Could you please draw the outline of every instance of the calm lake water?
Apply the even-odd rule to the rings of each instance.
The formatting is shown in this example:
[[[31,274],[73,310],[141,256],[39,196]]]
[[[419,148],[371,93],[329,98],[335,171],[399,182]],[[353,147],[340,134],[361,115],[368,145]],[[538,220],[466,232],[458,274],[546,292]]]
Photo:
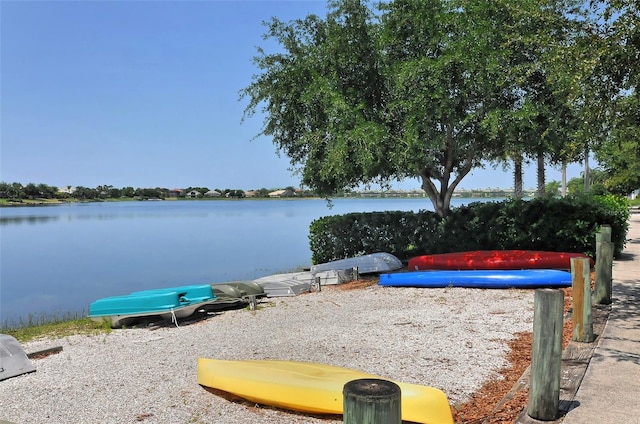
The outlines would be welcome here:
[[[309,224],[319,217],[346,213],[394,210],[413,211],[433,209],[427,198],[404,198],[400,199],[335,199],[331,210],[322,199],[275,200],[160,201],[70,204],[57,206],[0,208],[0,325],[15,325],[26,321],[30,316],[36,319],[51,315],[60,317],[69,314],[86,314],[90,303],[103,297],[127,294],[133,291],[181,285],[247,280],[276,273],[289,272],[310,266],[311,254],[308,241]],[[451,206],[458,206],[479,199],[455,199]]]

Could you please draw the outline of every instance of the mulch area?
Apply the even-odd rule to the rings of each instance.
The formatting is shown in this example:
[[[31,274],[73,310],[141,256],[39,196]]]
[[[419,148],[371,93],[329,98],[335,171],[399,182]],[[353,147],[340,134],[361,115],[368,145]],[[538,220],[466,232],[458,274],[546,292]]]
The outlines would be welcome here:
[[[452,412],[455,424],[513,424],[527,405],[528,399],[528,387],[509,393],[530,365],[531,359],[533,336],[532,332],[516,333],[516,338],[509,343],[510,352],[507,357],[510,366],[500,371],[501,379],[490,380],[464,404],[452,407]],[[573,323],[570,317],[565,319],[563,330],[563,350],[567,347],[573,336]],[[564,308],[565,318],[572,307],[572,288],[564,288]],[[508,394],[511,398],[506,398]]]
[[[500,377],[486,382],[480,390],[473,394],[470,400],[466,403],[452,406],[452,413],[455,424],[513,424],[521,412],[526,408],[528,400],[528,388],[522,388],[512,391],[531,363],[533,336],[532,332],[522,332],[516,334],[516,338],[509,343],[510,352],[507,356],[510,366],[499,371]],[[352,290],[361,289],[378,283],[377,278],[367,278],[337,286],[343,290]],[[567,346],[573,335],[573,323],[569,315],[565,320],[563,331],[563,350]],[[572,288],[564,288],[564,312],[566,317],[572,307]],[[592,285],[595,277],[592,272]]]

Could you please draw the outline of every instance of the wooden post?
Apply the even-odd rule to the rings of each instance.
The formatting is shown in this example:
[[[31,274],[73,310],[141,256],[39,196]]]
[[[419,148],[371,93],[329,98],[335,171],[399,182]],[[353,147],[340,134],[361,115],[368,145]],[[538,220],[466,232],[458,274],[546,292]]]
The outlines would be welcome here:
[[[399,386],[395,383],[390,381],[379,379],[360,379],[347,382],[343,388],[343,420],[344,424],[401,424],[401,391]]]
[[[41,350],[37,351],[27,354],[27,358],[32,359],[40,359],[49,356],[53,354],[57,354],[63,350],[63,346],[56,346],[58,347],[54,347]]]
[[[257,305],[256,296],[254,295],[250,295],[248,296],[249,304],[249,309],[252,311],[256,310]]]
[[[563,323],[564,295],[563,291],[552,289],[535,289],[534,299],[533,348],[532,354],[529,399],[527,407],[527,413],[531,418],[547,421],[555,420],[559,414],[559,395],[561,374]]]
[[[317,276],[315,278],[315,286],[316,292],[320,292],[321,290],[321,277]]]
[[[571,258],[572,285],[573,305],[573,340],[575,341],[588,343],[593,341],[593,327],[591,297],[590,270],[590,260],[587,258]]]
[[[354,266],[352,269],[352,280],[354,281],[358,281],[359,279],[359,271],[357,266]]]
[[[599,231],[598,234],[601,234],[603,242],[604,241],[611,242],[612,229],[610,225],[604,225],[601,226]]]
[[[596,234],[596,254],[595,277],[595,290],[594,301],[598,304],[611,304],[612,300],[612,276],[613,254],[614,248],[611,242],[611,227],[607,226],[603,226],[598,234]]]

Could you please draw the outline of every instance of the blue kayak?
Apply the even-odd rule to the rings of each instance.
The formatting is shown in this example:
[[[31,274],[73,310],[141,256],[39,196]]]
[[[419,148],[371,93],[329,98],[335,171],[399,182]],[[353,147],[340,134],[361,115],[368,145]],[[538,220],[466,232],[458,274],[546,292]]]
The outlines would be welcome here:
[[[495,289],[518,288],[559,288],[570,287],[572,282],[571,272],[549,269],[532,269],[528,270],[496,270],[422,271],[380,274],[379,285],[383,286],[404,287],[443,288],[452,287]]]

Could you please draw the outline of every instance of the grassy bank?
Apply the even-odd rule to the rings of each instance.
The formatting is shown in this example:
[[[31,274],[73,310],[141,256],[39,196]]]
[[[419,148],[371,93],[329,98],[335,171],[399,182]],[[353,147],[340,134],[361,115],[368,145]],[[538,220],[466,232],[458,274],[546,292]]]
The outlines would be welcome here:
[[[20,342],[26,342],[44,337],[58,338],[71,335],[105,333],[112,331],[108,323],[96,322],[88,318],[59,318],[48,322],[34,323],[22,323],[20,327],[9,327],[0,329],[0,333],[9,335],[15,338]]]
[[[43,206],[62,205],[71,203],[104,202],[110,202],[133,201],[139,200],[140,199],[130,198],[106,199],[97,199],[81,200],[73,198],[63,199],[50,199],[39,198],[35,199],[0,199],[0,207],[9,207],[32,206]]]

